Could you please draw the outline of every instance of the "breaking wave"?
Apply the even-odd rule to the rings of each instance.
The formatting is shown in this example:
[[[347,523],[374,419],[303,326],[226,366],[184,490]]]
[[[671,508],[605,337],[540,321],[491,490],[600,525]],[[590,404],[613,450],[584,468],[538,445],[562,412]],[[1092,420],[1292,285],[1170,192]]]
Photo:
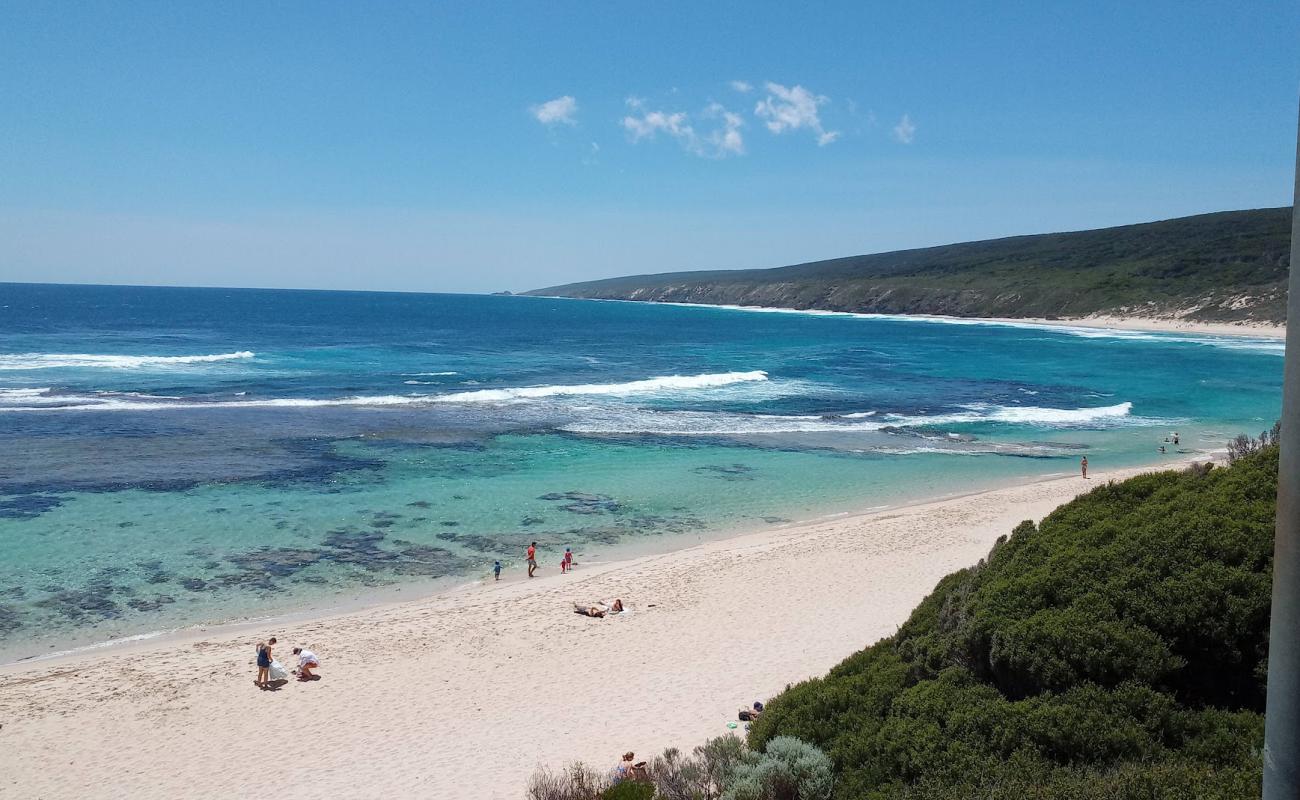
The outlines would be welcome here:
[[[255,354],[249,350],[230,353],[205,355],[163,356],[41,353],[0,354],[0,370],[26,370],[64,368],[93,368],[132,369],[152,367],[168,367],[191,364],[210,363],[254,358]]]
[[[151,395],[105,392],[90,394],[62,394],[46,389],[4,389],[0,395],[0,411],[47,410],[145,411],[171,409],[252,408],[307,408],[337,406],[392,406],[443,403],[475,404],[482,403],[508,403],[554,397],[603,395],[608,396],[651,395],[672,392],[707,390],[744,383],[765,382],[769,379],[764,371],[750,371],[681,376],[665,376],[629,382],[602,384],[554,385],[470,391],[439,395],[423,394],[360,396],[336,398],[260,398],[233,400],[184,399]]]
[[[757,371],[717,373],[688,376],[673,375],[620,383],[564,385],[555,385],[470,391],[438,396],[429,399],[440,402],[473,403],[477,402],[496,403],[561,396],[626,395],[709,389],[740,383],[768,381],[767,372]]]
[[[879,414],[875,412],[814,416],[809,415],[791,416],[687,411],[660,411],[630,408],[595,409],[580,420],[564,424],[561,429],[572,433],[615,435],[647,435],[720,436],[831,432],[869,432],[966,424],[995,423],[1057,428],[1104,426],[1151,422],[1131,416],[1132,403],[1124,402],[1113,406],[1067,409],[1014,406],[968,405],[965,411],[934,415]]]

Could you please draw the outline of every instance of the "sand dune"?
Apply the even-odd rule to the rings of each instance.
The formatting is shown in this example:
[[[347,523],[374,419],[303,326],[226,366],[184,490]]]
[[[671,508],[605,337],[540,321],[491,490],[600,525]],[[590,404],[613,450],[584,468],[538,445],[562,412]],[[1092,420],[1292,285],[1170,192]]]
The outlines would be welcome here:
[[[102,798],[247,797],[293,791],[323,797],[519,798],[534,766],[582,759],[609,766],[628,748],[647,756],[668,745],[689,747],[726,730],[737,708],[827,669],[854,651],[892,632],[942,575],[980,559],[996,539],[1023,519],[1036,519],[1104,479],[1128,477],[1133,471],[1043,481],[949,500],[754,533],[659,555],[522,581],[483,584],[439,596],[285,625],[280,631],[231,628],[0,669],[0,796],[22,798]],[[278,654],[287,663],[293,644],[310,645],[322,658],[321,680],[268,692],[254,687],[253,643],[274,633],[281,640]],[[634,611],[620,618],[593,620],[571,613],[573,599],[622,597]]]

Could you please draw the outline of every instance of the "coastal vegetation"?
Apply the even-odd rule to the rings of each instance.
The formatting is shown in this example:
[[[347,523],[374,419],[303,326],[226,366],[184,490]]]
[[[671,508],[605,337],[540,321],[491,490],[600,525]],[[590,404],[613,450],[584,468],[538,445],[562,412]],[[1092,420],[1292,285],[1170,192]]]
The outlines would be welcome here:
[[[1276,430],[1234,441],[1230,466],[1203,464],[1100,485],[1041,520],[1021,523],[978,564],[945,577],[895,634],[851,656],[822,677],[788,687],[754,720],[744,745],[733,736],[712,740],[685,759],[674,749],[649,764],[650,782],[637,788],[607,788],[592,771],[587,793],[533,792],[534,799],[631,797],[706,800],[713,798],[800,798],[830,795],[839,800],[982,798],[986,800],[1172,800],[1189,797],[1225,800],[1259,796],[1278,452]],[[825,764],[830,782],[810,781],[797,789],[770,776],[799,772],[782,764]],[[773,752],[785,755],[765,771],[736,765],[757,764]],[[804,766],[801,774],[821,776],[821,770]]]
[[[1103,485],[1047,516],[1039,526],[1024,521],[979,564],[946,577],[894,635],[846,659],[826,676],[790,687],[770,703],[749,734],[754,748],[782,735],[799,737],[824,749],[836,766],[836,798],[1184,798],[1244,798],[1259,794],[1278,450],[1271,432],[1254,441],[1227,467],[1200,466]]]
[[[775,268],[682,272],[614,278],[539,289],[528,294],[552,296],[832,310],[867,313],[930,314],[976,317],[1077,318],[1096,315],[1181,319],[1204,322],[1284,323],[1291,216],[1290,207],[1218,213],[1087,231],[1033,235],[833,259]]]

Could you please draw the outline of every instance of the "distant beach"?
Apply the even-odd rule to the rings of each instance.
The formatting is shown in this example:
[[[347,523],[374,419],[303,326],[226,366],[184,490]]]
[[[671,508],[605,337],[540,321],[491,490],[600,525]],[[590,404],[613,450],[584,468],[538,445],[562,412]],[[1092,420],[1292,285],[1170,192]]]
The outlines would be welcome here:
[[[602,767],[630,748],[646,757],[666,746],[688,747],[726,732],[738,706],[769,697],[789,683],[821,673],[846,656],[892,631],[942,575],[975,562],[1022,519],[1038,519],[1078,493],[1143,470],[1108,470],[1095,463],[1092,481],[1069,475],[956,498],[749,533],[674,552],[597,565],[580,564],[570,576],[548,567],[536,581],[483,582],[429,598],[314,619],[197,631],[39,662],[0,667],[0,738],[6,767],[0,785],[15,796],[51,798],[249,796],[273,786],[310,786],[312,793],[336,796],[423,794],[449,798],[518,798],[534,766],[583,759]],[[278,657],[290,662],[289,647],[305,644],[320,655],[322,680],[266,692],[254,687],[254,643],[278,635]],[[572,602],[618,597],[632,612],[598,621],[573,614]]]

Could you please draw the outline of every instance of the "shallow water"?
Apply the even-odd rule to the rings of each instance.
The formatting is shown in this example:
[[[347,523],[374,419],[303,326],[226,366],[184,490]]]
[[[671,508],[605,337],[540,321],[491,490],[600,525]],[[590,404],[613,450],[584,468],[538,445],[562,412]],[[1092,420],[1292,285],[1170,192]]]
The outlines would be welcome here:
[[[1098,470],[1179,457],[1175,451],[1217,448],[1232,434],[1269,427],[1280,408],[1281,346],[1277,341],[802,314],[510,297],[0,285],[0,633],[0,653],[15,658],[89,641],[315,603],[381,586],[457,581],[486,574],[495,558],[517,571],[526,542],[539,541],[544,569],[568,546],[589,559],[627,546],[688,544],[706,535],[1073,471],[1084,453]],[[1174,429],[1182,444],[1155,451]]]

